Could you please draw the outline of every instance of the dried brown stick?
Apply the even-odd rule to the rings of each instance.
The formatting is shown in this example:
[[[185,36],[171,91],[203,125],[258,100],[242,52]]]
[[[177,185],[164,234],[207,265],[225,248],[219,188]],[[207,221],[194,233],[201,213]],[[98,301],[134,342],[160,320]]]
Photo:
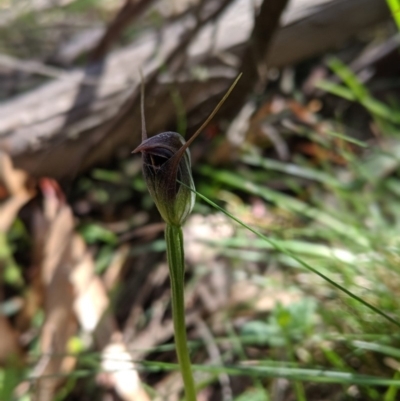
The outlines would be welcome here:
[[[123,31],[147,9],[155,0],[127,0],[125,2],[109,25],[106,31],[92,52],[90,58],[90,62],[95,62],[100,60],[105,57],[105,56],[115,41],[119,39]]]
[[[262,4],[259,12],[255,19],[253,30],[250,39],[247,44],[239,71],[243,72],[243,77],[238,83],[236,90],[227,101],[224,107],[229,113],[229,115],[235,115],[237,111],[241,108],[248,94],[253,89],[258,77],[264,84],[266,79],[267,59],[268,51],[272,42],[273,37],[279,25],[281,16],[289,0],[264,0]]]

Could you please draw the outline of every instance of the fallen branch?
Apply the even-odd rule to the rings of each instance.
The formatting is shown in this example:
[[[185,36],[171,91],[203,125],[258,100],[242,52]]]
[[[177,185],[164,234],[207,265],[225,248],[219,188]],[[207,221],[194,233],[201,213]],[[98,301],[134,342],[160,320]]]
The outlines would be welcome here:
[[[209,13],[212,17],[203,19],[200,26],[192,14],[187,13],[181,18],[169,23],[158,32],[150,32],[140,37],[127,48],[113,52],[105,61],[90,66],[84,70],[77,70],[67,73],[62,77],[0,106],[0,149],[11,154],[16,165],[36,175],[50,175],[56,177],[66,177],[108,158],[120,147],[125,148],[127,153],[138,143],[140,136],[140,123],[137,92],[138,86],[138,68],[143,69],[148,89],[148,103],[146,107],[149,133],[156,133],[166,129],[175,120],[176,110],[170,95],[171,83],[181,96],[187,114],[207,102],[207,109],[214,107],[209,99],[220,95],[237,74],[239,56],[243,57],[254,23],[252,3],[247,0],[236,0],[225,4],[221,11],[213,10],[223,3],[214,1],[208,2],[213,8]],[[359,31],[386,19],[389,14],[384,2],[377,0],[293,0],[284,14],[283,20],[269,51],[267,61],[270,66],[281,66],[294,63],[338,45]],[[203,83],[189,71],[197,71],[201,65],[209,78]],[[158,75],[158,70],[165,67],[169,74]]]

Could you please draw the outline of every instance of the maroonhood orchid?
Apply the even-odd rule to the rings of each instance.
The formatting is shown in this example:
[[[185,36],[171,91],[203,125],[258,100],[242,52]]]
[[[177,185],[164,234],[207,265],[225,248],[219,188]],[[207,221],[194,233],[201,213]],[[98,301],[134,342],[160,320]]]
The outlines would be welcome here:
[[[142,84],[141,110],[142,120],[142,142],[132,153],[141,152],[143,157],[143,172],[146,183],[150,193],[162,217],[166,223],[175,226],[182,226],[192,209],[194,204],[195,198],[194,192],[195,188],[192,176],[190,154],[188,147],[214,116],[227,98],[242,75],[239,75],[223,98],[208,118],[190,139],[186,142],[180,134],[173,132],[164,132],[149,138],[147,136],[144,114],[144,89]]]
[[[184,384],[187,401],[196,401],[196,392],[191,367],[187,343],[185,317],[184,292],[184,276],[185,270],[182,226],[194,206],[195,198],[195,189],[191,169],[190,153],[188,147],[210,121],[222,105],[240,78],[240,74],[228,91],[208,118],[190,139],[186,142],[180,134],[173,132],[166,132],[147,138],[144,114],[144,86],[142,78],[141,103],[142,131],[142,142],[132,153],[141,152],[143,157],[143,174],[150,193],[162,217],[166,223],[165,237],[166,241],[168,265],[170,270],[172,312],[174,324],[176,350]]]
[[[143,173],[149,191],[163,219],[169,224],[176,226],[182,226],[192,209],[195,201],[194,184],[192,176],[191,167],[190,153],[188,148],[183,148],[186,142],[180,134],[173,132],[164,132],[143,141],[133,152],[142,152],[143,160]]]

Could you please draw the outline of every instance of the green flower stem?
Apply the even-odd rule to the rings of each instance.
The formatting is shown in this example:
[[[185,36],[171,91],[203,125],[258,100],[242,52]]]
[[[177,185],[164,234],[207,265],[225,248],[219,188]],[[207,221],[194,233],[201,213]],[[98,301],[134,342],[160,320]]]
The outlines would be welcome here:
[[[165,234],[167,249],[167,255],[170,275],[172,302],[172,310],[174,326],[176,350],[185,389],[186,401],[196,401],[196,394],[187,344],[185,316],[184,295],[184,275],[185,271],[184,258],[183,233],[181,227],[167,224]]]

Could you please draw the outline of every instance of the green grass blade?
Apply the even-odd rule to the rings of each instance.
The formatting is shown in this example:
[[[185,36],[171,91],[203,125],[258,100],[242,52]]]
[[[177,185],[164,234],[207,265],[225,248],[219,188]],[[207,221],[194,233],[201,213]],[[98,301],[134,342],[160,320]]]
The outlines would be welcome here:
[[[330,259],[340,262],[350,264],[356,264],[361,260],[359,258],[366,259],[366,255],[355,254],[345,249],[338,248],[334,248],[321,244],[316,244],[298,240],[283,240],[274,238],[272,241],[280,245],[290,252],[303,254],[309,256]],[[270,250],[275,248],[270,244],[261,239],[234,238],[236,237],[212,241],[207,241],[207,243],[217,246],[235,248],[248,248],[260,250]]]
[[[347,142],[354,144],[361,147],[366,148],[368,147],[368,144],[364,142],[354,138],[348,136],[341,133],[335,132],[336,131],[327,130],[326,132],[328,135],[342,139]]]
[[[285,378],[289,380],[297,380],[307,382],[369,386],[376,386],[400,388],[400,379],[391,379],[369,375],[357,374],[356,373],[321,369],[312,369],[292,367],[288,364],[280,363],[275,363],[269,364],[264,362],[252,361],[252,365],[244,363],[239,365],[222,366],[218,365],[192,365],[193,370],[215,374],[217,377],[221,372],[234,376],[246,375],[247,376],[261,378]],[[157,361],[139,361],[133,360],[136,366],[146,371],[156,372],[165,371],[174,371],[179,370],[179,364]],[[67,377],[82,378],[86,378],[97,374],[101,371],[94,369],[80,369],[69,373]],[[64,378],[66,374],[51,374],[41,376],[41,379]],[[27,377],[23,380],[31,381],[35,381],[37,378]]]
[[[325,80],[322,80],[316,83],[316,87],[337,96],[350,101],[358,101],[372,114],[379,117],[396,124],[400,124],[400,114],[393,110],[383,103],[371,97],[367,97],[359,101],[350,89],[338,84],[333,83]]]
[[[360,349],[366,350],[373,351],[395,358],[400,358],[400,350],[397,348],[389,346],[376,343],[373,343],[365,341],[355,340],[356,341],[352,341],[352,345]]]
[[[289,380],[293,380],[306,381],[320,383],[332,383],[365,386],[391,386],[396,388],[400,388],[400,380],[396,379],[390,379],[367,375],[357,374],[350,372],[336,371],[319,369],[296,368],[285,366],[281,366],[262,364],[221,366],[211,365],[192,365],[193,369],[197,371],[201,371],[211,373],[219,373],[223,372],[233,376],[238,375],[243,375],[263,378],[268,377],[272,378],[277,377],[285,378]],[[161,362],[144,361],[141,365],[151,368],[170,371],[178,368],[176,364]]]
[[[384,396],[384,401],[394,401],[398,399],[397,397],[398,389],[397,387],[393,386],[389,386]],[[400,372],[396,371],[394,375],[394,380],[396,380],[400,379]]]
[[[367,89],[358,79],[352,70],[349,68],[337,58],[333,57],[328,60],[327,64],[336,75],[340,77],[343,81],[351,90],[357,99],[361,102],[366,99],[370,97],[370,95]]]
[[[400,30],[400,0],[386,0],[388,5],[390,9],[394,20],[399,30]]]
[[[351,69],[349,68],[337,58],[332,58],[327,62],[332,71],[341,78],[347,87],[330,82],[322,80],[316,83],[316,87],[343,98],[350,101],[357,101],[365,107],[371,114],[375,116],[396,124],[400,124],[400,114],[397,110],[393,110],[385,104],[373,98],[363,84],[358,79]]]
[[[348,186],[342,183],[334,177],[333,177],[326,173],[309,168],[293,164],[288,163],[284,163],[276,160],[264,158],[254,154],[249,155],[245,155],[241,157],[241,161],[245,163],[250,165],[264,168],[269,170],[273,170],[285,173],[286,174],[319,182],[328,186],[341,188],[346,189]]]
[[[357,99],[355,95],[353,94],[351,90],[341,85],[331,82],[327,80],[320,80],[315,84],[316,88],[323,90],[329,93],[337,96],[349,101],[356,101]]]
[[[259,196],[265,200],[274,203],[280,207],[290,211],[299,213],[305,216],[320,222],[341,235],[350,239],[363,246],[368,246],[369,242],[367,238],[360,233],[356,228],[342,222],[335,218],[330,214],[315,208],[297,199],[272,190],[268,188],[259,186],[227,171],[216,170],[204,165],[200,170],[201,173],[230,186],[254,195]]]

